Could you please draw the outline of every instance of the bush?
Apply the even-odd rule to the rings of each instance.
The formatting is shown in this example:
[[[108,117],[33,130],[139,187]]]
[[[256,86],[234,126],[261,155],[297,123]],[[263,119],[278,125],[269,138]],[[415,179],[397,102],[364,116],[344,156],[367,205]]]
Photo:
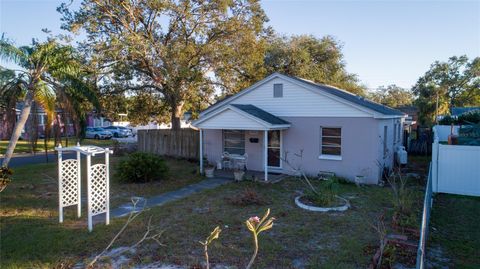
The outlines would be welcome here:
[[[472,110],[474,111],[470,111],[463,114],[458,117],[458,122],[461,124],[475,124],[480,123],[480,110]]]
[[[336,197],[339,191],[339,182],[337,178],[334,177],[330,179],[321,183],[320,187],[319,187],[315,193],[312,189],[306,192],[305,198],[311,202],[315,205],[320,206],[331,206],[336,204]]]
[[[439,123],[441,125],[452,125],[450,124],[459,125],[463,125],[476,124],[480,123],[480,110],[473,110],[460,115],[457,120],[449,115],[447,115],[440,120]]]
[[[444,116],[440,121],[439,119],[439,125],[449,125],[453,124],[456,125],[457,123],[456,119],[455,119],[449,115]]]
[[[168,168],[165,162],[162,158],[154,154],[137,152],[129,155],[128,159],[121,161],[118,166],[117,171],[117,176],[121,181],[125,182],[142,183],[165,179],[168,173]]]

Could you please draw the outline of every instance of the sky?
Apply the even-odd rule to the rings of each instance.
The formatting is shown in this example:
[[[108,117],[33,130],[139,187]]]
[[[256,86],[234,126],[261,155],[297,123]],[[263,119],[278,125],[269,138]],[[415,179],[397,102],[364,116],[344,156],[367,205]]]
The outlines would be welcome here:
[[[413,86],[419,77],[423,75],[434,61],[447,61],[450,56],[466,55],[470,58],[480,57],[480,1],[435,1],[417,0],[349,1],[339,0],[335,1],[311,0],[263,0],[262,6],[269,19],[268,25],[273,27],[280,34],[292,35],[309,34],[319,37],[330,35],[338,39],[343,45],[344,60],[348,72],[357,74],[361,82],[371,89],[392,84],[407,88]],[[53,0],[0,0],[0,32],[19,45],[30,44],[33,37],[45,40],[46,35],[41,30],[46,27],[55,34],[62,33],[60,29],[60,17],[55,8],[63,1]],[[74,6],[78,6],[80,0],[74,0]]]

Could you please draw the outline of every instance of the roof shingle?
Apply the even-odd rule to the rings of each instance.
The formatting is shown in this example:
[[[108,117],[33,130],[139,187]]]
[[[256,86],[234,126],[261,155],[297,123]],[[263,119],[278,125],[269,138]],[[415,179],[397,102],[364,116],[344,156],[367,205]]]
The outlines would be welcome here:
[[[232,104],[230,105],[241,110],[255,117],[260,119],[273,125],[281,125],[290,124],[290,123],[280,118],[261,109],[253,105],[247,104]]]

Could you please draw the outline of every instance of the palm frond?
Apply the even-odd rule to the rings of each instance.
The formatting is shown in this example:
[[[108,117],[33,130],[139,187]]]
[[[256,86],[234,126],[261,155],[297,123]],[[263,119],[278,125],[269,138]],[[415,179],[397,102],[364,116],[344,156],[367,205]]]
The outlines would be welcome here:
[[[76,95],[77,97],[81,97],[85,98],[85,100],[89,102],[99,111],[101,107],[99,99],[93,83],[89,83],[77,77],[67,76],[65,81],[66,89],[71,95]]]
[[[7,62],[12,62],[17,64],[23,67],[28,67],[29,50],[25,47],[18,48],[13,45],[10,41],[2,37],[0,40],[0,59],[2,59]]]
[[[48,127],[52,123],[55,116],[55,110],[56,98],[54,90],[48,84],[41,80],[35,86],[36,90],[35,91],[34,100],[44,109],[46,114],[47,114],[47,123]]]

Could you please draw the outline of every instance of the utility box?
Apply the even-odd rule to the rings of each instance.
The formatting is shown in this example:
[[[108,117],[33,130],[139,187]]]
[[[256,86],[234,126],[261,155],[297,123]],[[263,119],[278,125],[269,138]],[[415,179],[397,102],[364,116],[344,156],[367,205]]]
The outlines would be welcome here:
[[[408,155],[407,151],[406,151],[404,146],[401,146],[397,151],[397,160],[398,164],[402,165],[406,165],[407,163]]]

